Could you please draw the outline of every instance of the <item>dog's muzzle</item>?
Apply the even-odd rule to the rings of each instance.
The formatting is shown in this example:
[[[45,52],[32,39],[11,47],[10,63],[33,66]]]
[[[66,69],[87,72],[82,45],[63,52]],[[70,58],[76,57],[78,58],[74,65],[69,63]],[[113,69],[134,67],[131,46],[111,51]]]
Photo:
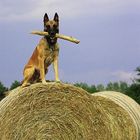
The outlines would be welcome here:
[[[53,31],[51,31],[50,34],[51,37],[54,37],[55,36],[55,32]]]
[[[49,33],[49,36],[51,43],[55,43],[56,41],[55,33],[56,35],[56,33],[52,31],[52,32]]]

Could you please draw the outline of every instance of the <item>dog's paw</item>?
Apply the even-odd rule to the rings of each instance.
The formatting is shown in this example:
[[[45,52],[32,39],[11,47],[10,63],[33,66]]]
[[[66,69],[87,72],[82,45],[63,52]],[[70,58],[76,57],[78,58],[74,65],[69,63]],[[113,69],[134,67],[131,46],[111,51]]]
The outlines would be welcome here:
[[[61,81],[59,79],[54,82],[58,83],[61,83]]]
[[[44,80],[43,79],[42,84],[47,84],[46,80]]]
[[[20,86],[23,87],[27,87],[31,85],[31,83],[24,83]]]

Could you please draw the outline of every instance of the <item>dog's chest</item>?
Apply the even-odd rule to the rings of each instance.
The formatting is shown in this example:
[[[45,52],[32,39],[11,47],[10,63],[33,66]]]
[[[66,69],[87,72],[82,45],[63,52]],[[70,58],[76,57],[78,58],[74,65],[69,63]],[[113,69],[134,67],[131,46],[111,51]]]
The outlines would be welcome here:
[[[45,65],[49,66],[54,60],[55,56],[55,51],[54,51],[50,49],[45,49],[44,52]]]
[[[43,52],[42,50],[43,54],[43,57],[45,65],[45,66],[49,66],[54,60],[58,54],[59,50],[59,47],[57,43],[53,46],[49,46],[49,45],[46,40],[47,39],[42,38],[39,43],[39,46],[42,46]]]

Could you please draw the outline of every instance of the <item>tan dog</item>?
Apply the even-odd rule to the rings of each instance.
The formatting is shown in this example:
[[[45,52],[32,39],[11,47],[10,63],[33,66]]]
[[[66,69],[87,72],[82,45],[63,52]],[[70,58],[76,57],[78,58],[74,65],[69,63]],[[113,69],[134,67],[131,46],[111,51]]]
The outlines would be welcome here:
[[[52,64],[53,63],[54,70],[55,74],[55,81],[61,81],[59,80],[58,69],[58,61],[59,47],[57,43],[57,39],[55,36],[56,33],[59,33],[59,18],[57,13],[56,12],[53,20],[49,20],[48,16],[46,13],[44,16],[44,31],[48,32],[49,34],[49,36],[46,36],[42,38],[37,46],[34,51],[32,55],[27,64],[26,64],[23,72],[24,78],[22,85],[24,87],[36,82],[40,81],[44,84],[46,84],[45,76],[48,71],[48,66]]]

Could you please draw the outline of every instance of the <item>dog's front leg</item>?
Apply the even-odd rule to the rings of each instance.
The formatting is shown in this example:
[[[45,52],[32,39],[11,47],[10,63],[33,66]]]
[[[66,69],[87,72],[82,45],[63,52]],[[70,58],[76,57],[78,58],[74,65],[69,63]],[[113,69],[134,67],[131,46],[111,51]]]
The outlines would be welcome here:
[[[58,56],[56,56],[53,62],[53,66],[55,75],[55,80],[56,82],[60,82],[58,70]]]
[[[47,83],[45,79],[45,70],[44,63],[44,59],[40,58],[39,59],[39,64],[40,74],[40,78],[43,84],[46,84]]]

